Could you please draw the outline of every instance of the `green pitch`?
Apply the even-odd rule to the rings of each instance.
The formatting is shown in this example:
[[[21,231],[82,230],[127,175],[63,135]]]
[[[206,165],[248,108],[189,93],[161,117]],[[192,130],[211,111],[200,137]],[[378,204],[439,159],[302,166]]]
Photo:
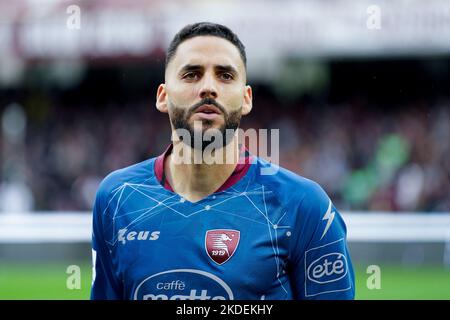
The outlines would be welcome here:
[[[76,264],[80,267],[81,280],[79,283],[80,289],[75,288],[71,290],[67,288],[67,281],[69,277],[69,285],[77,287],[77,282],[71,277],[74,273],[66,273],[69,264],[50,264],[46,265],[38,264],[1,264],[0,266],[0,299],[88,299],[91,281],[91,267],[89,263]],[[366,274],[366,267],[361,266],[356,268],[356,284],[357,299],[450,299],[450,270],[437,267],[426,267],[414,269],[407,269],[397,266],[381,266],[381,288],[370,290],[366,287],[367,280],[370,274]]]

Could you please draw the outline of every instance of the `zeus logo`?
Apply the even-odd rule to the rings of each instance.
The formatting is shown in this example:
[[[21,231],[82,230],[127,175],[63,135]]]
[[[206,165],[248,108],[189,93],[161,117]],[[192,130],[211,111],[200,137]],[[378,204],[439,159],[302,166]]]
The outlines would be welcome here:
[[[154,231],[150,233],[150,231],[134,231],[126,232],[129,231],[125,228],[126,229],[120,229],[118,232],[118,241],[119,241],[123,244],[124,244],[128,241],[132,241],[137,240],[141,241],[144,240],[155,240],[159,239],[160,233],[160,231]]]
[[[320,239],[321,241],[323,237],[324,237],[331,225],[333,221],[335,216],[335,212],[333,211],[332,210],[332,203],[330,199],[328,208],[322,220],[327,220],[327,223]]]

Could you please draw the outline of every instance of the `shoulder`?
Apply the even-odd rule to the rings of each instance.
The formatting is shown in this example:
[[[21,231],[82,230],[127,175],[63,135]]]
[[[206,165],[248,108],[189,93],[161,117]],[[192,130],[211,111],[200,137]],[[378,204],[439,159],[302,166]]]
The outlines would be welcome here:
[[[98,188],[97,193],[97,198],[104,200],[114,193],[121,187],[126,184],[136,184],[149,183],[154,180],[154,176],[155,176],[153,167],[155,158],[151,158],[136,164],[123,168],[114,171],[108,174],[101,182]]]
[[[294,206],[301,208],[304,207],[309,207],[312,205],[323,204],[328,205],[329,201],[329,197],[321,186],[317,182],[299,175],[287,169],[271,163],[261,158],[257,158],[256,163],[257,169],[255,173],[255,178],[257,182],[265,186],[275,193],[280,201],[280,202],[289,207]]]

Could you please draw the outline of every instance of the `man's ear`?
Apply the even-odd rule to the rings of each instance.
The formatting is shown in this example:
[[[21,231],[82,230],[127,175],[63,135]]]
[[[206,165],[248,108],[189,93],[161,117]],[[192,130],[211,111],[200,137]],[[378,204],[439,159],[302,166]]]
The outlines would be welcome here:
[[[166,87],[165,89],[165,84],[160,84],[158,87],[156,97],[156,107],[159,111],[164,113],[168,113],[167,96]]]
[[[252,106],[252,90],[251,86],[247,85],[245,88],[243,105],[242,108],[242,115],[246,115],[251,112]]]

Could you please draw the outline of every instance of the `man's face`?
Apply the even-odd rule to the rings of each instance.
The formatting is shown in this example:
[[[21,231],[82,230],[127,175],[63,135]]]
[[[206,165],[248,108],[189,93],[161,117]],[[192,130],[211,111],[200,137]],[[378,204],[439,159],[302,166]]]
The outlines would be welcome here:
[[[157,108],[163,112],[168,112],[173,129],[188,129],[192,136],[194,132],[194,121],[199,121],[203,132],[208,129],[219,130],[225,139],[225,129],[236,129],[239,125],[241,116],[250,112],[252,95],[251,88],[246,85],[246,73],[244,64],[237,48],[230,42],[222,38],[211,36],[197,36],[181,43],[178,47],[174,56],[168,65],[165,73],[166,83],[158,87],[157,102]]]

